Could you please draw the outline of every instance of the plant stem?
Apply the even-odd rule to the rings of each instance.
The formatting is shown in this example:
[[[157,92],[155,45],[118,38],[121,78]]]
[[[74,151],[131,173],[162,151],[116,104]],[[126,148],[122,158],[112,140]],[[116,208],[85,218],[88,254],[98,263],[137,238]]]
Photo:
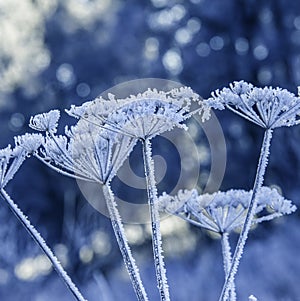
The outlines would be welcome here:
[[[157,191],[154,172],[154,164],[152,158],[151,143],[149,139],[145,139],[147,140],[143,140],[143,154],[145,174],[147,186],[148,200],[150,212],[152,231],[152,243],[154,259],[157,283],[160,295],[160,301],[169,301],[170,299],[166,273],[163,254],[161,235],[160,229],[159,212],[157,204]]]
[[[102,301],[113,301],[115,300],[112,295],[112,291],[107,281],[101,272],[97,272],[93,273],[93,278],[99,288],[100,294]]]
[[[87,301],[81,294],[76,286],[72,281],[52,251],[48,246],[45,241],[37,230],[31,224],[27,217],[24,214],[18,207],[6,192],[4,189],[1,189],[0,192],[1,197],[5,200],[9,207],[32,237],[36,242],[51,262],[54,268],[66,285],[70,290],[74,296],[78,301]]]
[[[139,271],[135,263],[135,261],[132,255],[130,247],[126,238],[124,228],[122,222],[121,217],[117,208],[117,205],[115,201],[114,196],[109,183],[106,183],[103,187],[103,191],[106,202],[108,209],[112,225],[123,259],[131,280],[134,289],[138,300],[141,301],[147,301],[148,299],[147,295],[145,290],[140,276]]]
[[[273,129],[266,129],[263,140],[260,155],[253,188],[253,192],[251,198],[248,208],[248,210],[244,224],[241,232],[239,238],[234,254],[232,261],[232,264],[230,268],[229,273],[225,281],[219,301],[225,301],[228,299],[229,291],[234,282],[234,279],[238,269],[239,263],[243,253],[244,247],[245,246],[252,223],[256,208],[257,204],[257,194],[263,183],[265,171],[268,163],[268,159]]]
[[[222,248],[223,262],[224,264],[225,280],[228,276],[230,270],[230,267],[232,263],[232,258],[231,249],[229,241],[229,234],[226,232],[221,234],[221,242]],[[235,284],[233,281],[233,284],[230,290],[229,295],[229,300],[231,301],[235,301],[236,299]]]

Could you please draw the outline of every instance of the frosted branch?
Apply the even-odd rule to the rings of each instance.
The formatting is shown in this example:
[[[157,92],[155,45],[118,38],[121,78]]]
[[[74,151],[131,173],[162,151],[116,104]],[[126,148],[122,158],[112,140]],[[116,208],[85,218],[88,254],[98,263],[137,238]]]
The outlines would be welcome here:
[[[147,295],[142,282],[139,271],[137,267],[127,240],[122,222],[121,217],[117,208],[117,205],[115,201],[114,196],[109,184],[105,184],[107,185],[103,185],[103,191],[110,217],[115,236],[117,240],[126,268],[128,272],[134,289],[137,297],[139,301],[147,301],[148,299]]]
[[[229,241],[229,234],[225,232],[226,233],[221,233],[221,242],[222,248],[223,262],[224,264],[225,280],[227,276],[228,276],[232,262],[232,258],[231,249]],[[236,301],[235,283],[233,283],[229,293],[229,300],[232,301]]]
[[[154,260],[157,281],[157,285],[159,290],[160,296],[160,301],[169,301],[170,299],[165,266],[164,261],[160,228],[159,212],[157,196],[157,191],[154,172],[154,163],[152,158],[151,143],[148,139],[143,142],[143,153],[145,173],[146,180],[147,186],[148,197],[148,201],[150,209],[151,224],[152,230],[152,241]]]
[[[61,264],[56,257],[52,251],[47,245],[45,241],[40,234],[30,222],[24,214],[13,201],[3,188],[0,192],[1,197],[5,200],[9,207],[32,237],[36,242],[51,262],[54,268],[74,296],[78,301],[87,301],[81,294],[76,286],[63,268]]]

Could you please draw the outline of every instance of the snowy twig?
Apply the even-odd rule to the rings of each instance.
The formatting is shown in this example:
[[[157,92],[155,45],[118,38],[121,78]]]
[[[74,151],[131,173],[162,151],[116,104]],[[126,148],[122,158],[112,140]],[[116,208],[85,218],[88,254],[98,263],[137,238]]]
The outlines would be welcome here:
[[[131,280],[134,289],[138,300],[141,301],[147,301],[148,299],[147,295],[142,282],[139,271],[136,265],[126,238],[124,229],[114,196],[109,183],[102,186],[103,191],[110,217],[115,236],[117,240],[123,259]]]
[[[148,201],[150,209],[151,224],[152,230],[152,240],[154,259],[156,273],[157,283],[160,295],[161,301],[169,301],[170,299],[165,266],[164,263],[161,235],[160,229],[159,212],[158,208],[157,191],[155,180],[154,169],[154,165],[152,157],[151,144],[150,140],[146,139],[143,143],[143,153],[145,173],[146,181],[147,183]]]
[[[1,197],[5,200],[9,207],[32,237],[36,242],[51,262],[53,266],[66,285],[78,301],[87,301],[82,295],[76,286],[66,272],[54,254],[51,250],[47,245],[45,241],[40,234],[30,222],[24,214],[13,201],[3,188],[0,192]]]
[[[234,279],[238,269],[239,263],[243,253],[244,247],[245,246],[252,223],[256,208],[258,199],[257,198],[257,194],[263,183],[265,171],[268,163],[269,150],[272,137],[273,129],[266,129],[264,136],[258,165],[254,184],[253,191],[246,218],[233,256],[232,264],[225,282],[222,291],[219,301],[225,301],[228,299],[228,295],[230,288],[234,282]]]
[[[221,239],[222,251],[224,266],[225,278],[228,276],[232,262],[232,257],[230,245],[229,240],[229,233],[225,232],[226,233],[221,233]],[[229,293],[229,299],[230,301],[234,301],[236,300],[235,283],[233,283],[231,289]]]

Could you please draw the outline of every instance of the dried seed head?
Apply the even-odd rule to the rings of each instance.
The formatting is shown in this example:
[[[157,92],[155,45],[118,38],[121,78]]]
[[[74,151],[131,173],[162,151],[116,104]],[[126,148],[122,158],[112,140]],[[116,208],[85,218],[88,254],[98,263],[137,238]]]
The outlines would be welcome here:
[[[56,133],[58,124],[58,121],[60,117],[60,112],[57,110],[52,110],[48,112],[36,115],[30,118],[30,121],[29,126],[33,129],[39,131],[43,131],[47,132]]]
[[[252,191],[236,190],[230,190],[226,192],[219,192],[212,194],[207,194],[199,195],[195,189],[190,191],[189,190],[181,191],[174,197],[164,194],[159,198],[159,206],[161,210],[181,217],[203,228],[219,233],[230,232],[241,227],[244,223],[252,193]],[[290,214],[296,210],[296,206],[279,194],[277,190],[266,187],[262,187],[257,194],[258,202],[253,223],[254,224],[269,220],[284,215]]]
[[[227,108],[248,120],[264,128],[268,128],[272,129],[283,126],[291,126],[296,125],[300,122],[299,118],[300,112],[300,98],[291,93],[285,89],[268,87],[262,88],[258,88],[250,84],[242,81],[230,83],[230,88],[226,88],[212,92],[212,97],[204,101],[207,105],[220,110]]]

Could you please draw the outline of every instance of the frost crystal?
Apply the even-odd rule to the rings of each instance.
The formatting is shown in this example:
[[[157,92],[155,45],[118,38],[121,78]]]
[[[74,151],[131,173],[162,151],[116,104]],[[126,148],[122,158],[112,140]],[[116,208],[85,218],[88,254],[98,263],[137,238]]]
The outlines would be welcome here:
[[[46,137],[45,142],[40,153],[37,157],[49,166],[66,175],[85,180],[104,183],[111,179],[116,173],[128,156],[136,142],[136,140],[129,137],[114,134],[98,127],[84,120],[80,120],[77,124],[70,129],[66,128],[65,135],[50,135]]]
[[[8,166],[9,162],[12,156],[12,150],[10,144],[9,146],[3,149],[0,149],[0,186],[1,188],[4,187],[3,182],[4,184],[5,176]]]
[[[16,146],[22,147],[28,154],[32,154],[33,153],[40,147],[44,140],[43,136],[39,134],[31,134],[27,133],[21,136],[16,136],[15,138],[15,142]]]
[[[179,191],[177,195],[172,197],[164,193],[159,199],[159,205],[160,209],[168,213],[176,215],[190,222],[195,225],[217,233],[229,233],[234,230],[238,229],[243,225],[247,212],[252,193],[252,191],[236,190],[230,190],[226,192],[219,192],[212,194],[208,194],[198,195],[197,191],[195,189],[191,190]],[[258,200],[258,204],[255,212],[255,216],[252,223],[255,224],[265,221],[271,220],[282,215],[290,214],[296,210],[296,206],[279,194],[276,189],[272,189],[267,187],[262,187],[259,191],[257,196]]]
[[[60,117],[60,112],[57,110],[52,110],[48,112],[36,115],[30,118],[30,121],[29,126],[33,129],[39,131],[43,131],[52,133],[56,133],[58,124],[58,121]]]
[[[183,127],[182,122],[196,112],[201,112],[203,120],[208,118],[208,109],[200,100],[199,96],[189,88],[183,87],[178,89],[174,89],[167,92],[148,89],[147,91],[122,99],[116,99],[114,95],[108,94],[108,100],[101,97],[86,103],[79,107],[72,106],[67,112],[69,115],[81,118],[99,126],[131,137],[144,139],[153,137],[163,132],[168,131],[176,127]],[[198,102],[199,108],[191,113],[191,104]]]
[[[38,134],[27,134],[15,137],[15,147],[12,149],[10,145],[5,148],[0,150],[0,188],[4,188],[8,182],[12,179],[28,155],[29,155],[36,151],[41,144],[43,140],[42,136]]]
[[[212,93],[212,97],[204,101],[207,105],[220,110],[227,108],[248,120],[264,128],[272,129],[283,126],[291,126],[296,125],[300,122],[299,118],[300,112],[300,98],[291,93],[285,89],[268,87],[260,88],[255,87],[251,84],[242,81],[230,83],[230,88],[225,88],[221,90],[217,90]]]

